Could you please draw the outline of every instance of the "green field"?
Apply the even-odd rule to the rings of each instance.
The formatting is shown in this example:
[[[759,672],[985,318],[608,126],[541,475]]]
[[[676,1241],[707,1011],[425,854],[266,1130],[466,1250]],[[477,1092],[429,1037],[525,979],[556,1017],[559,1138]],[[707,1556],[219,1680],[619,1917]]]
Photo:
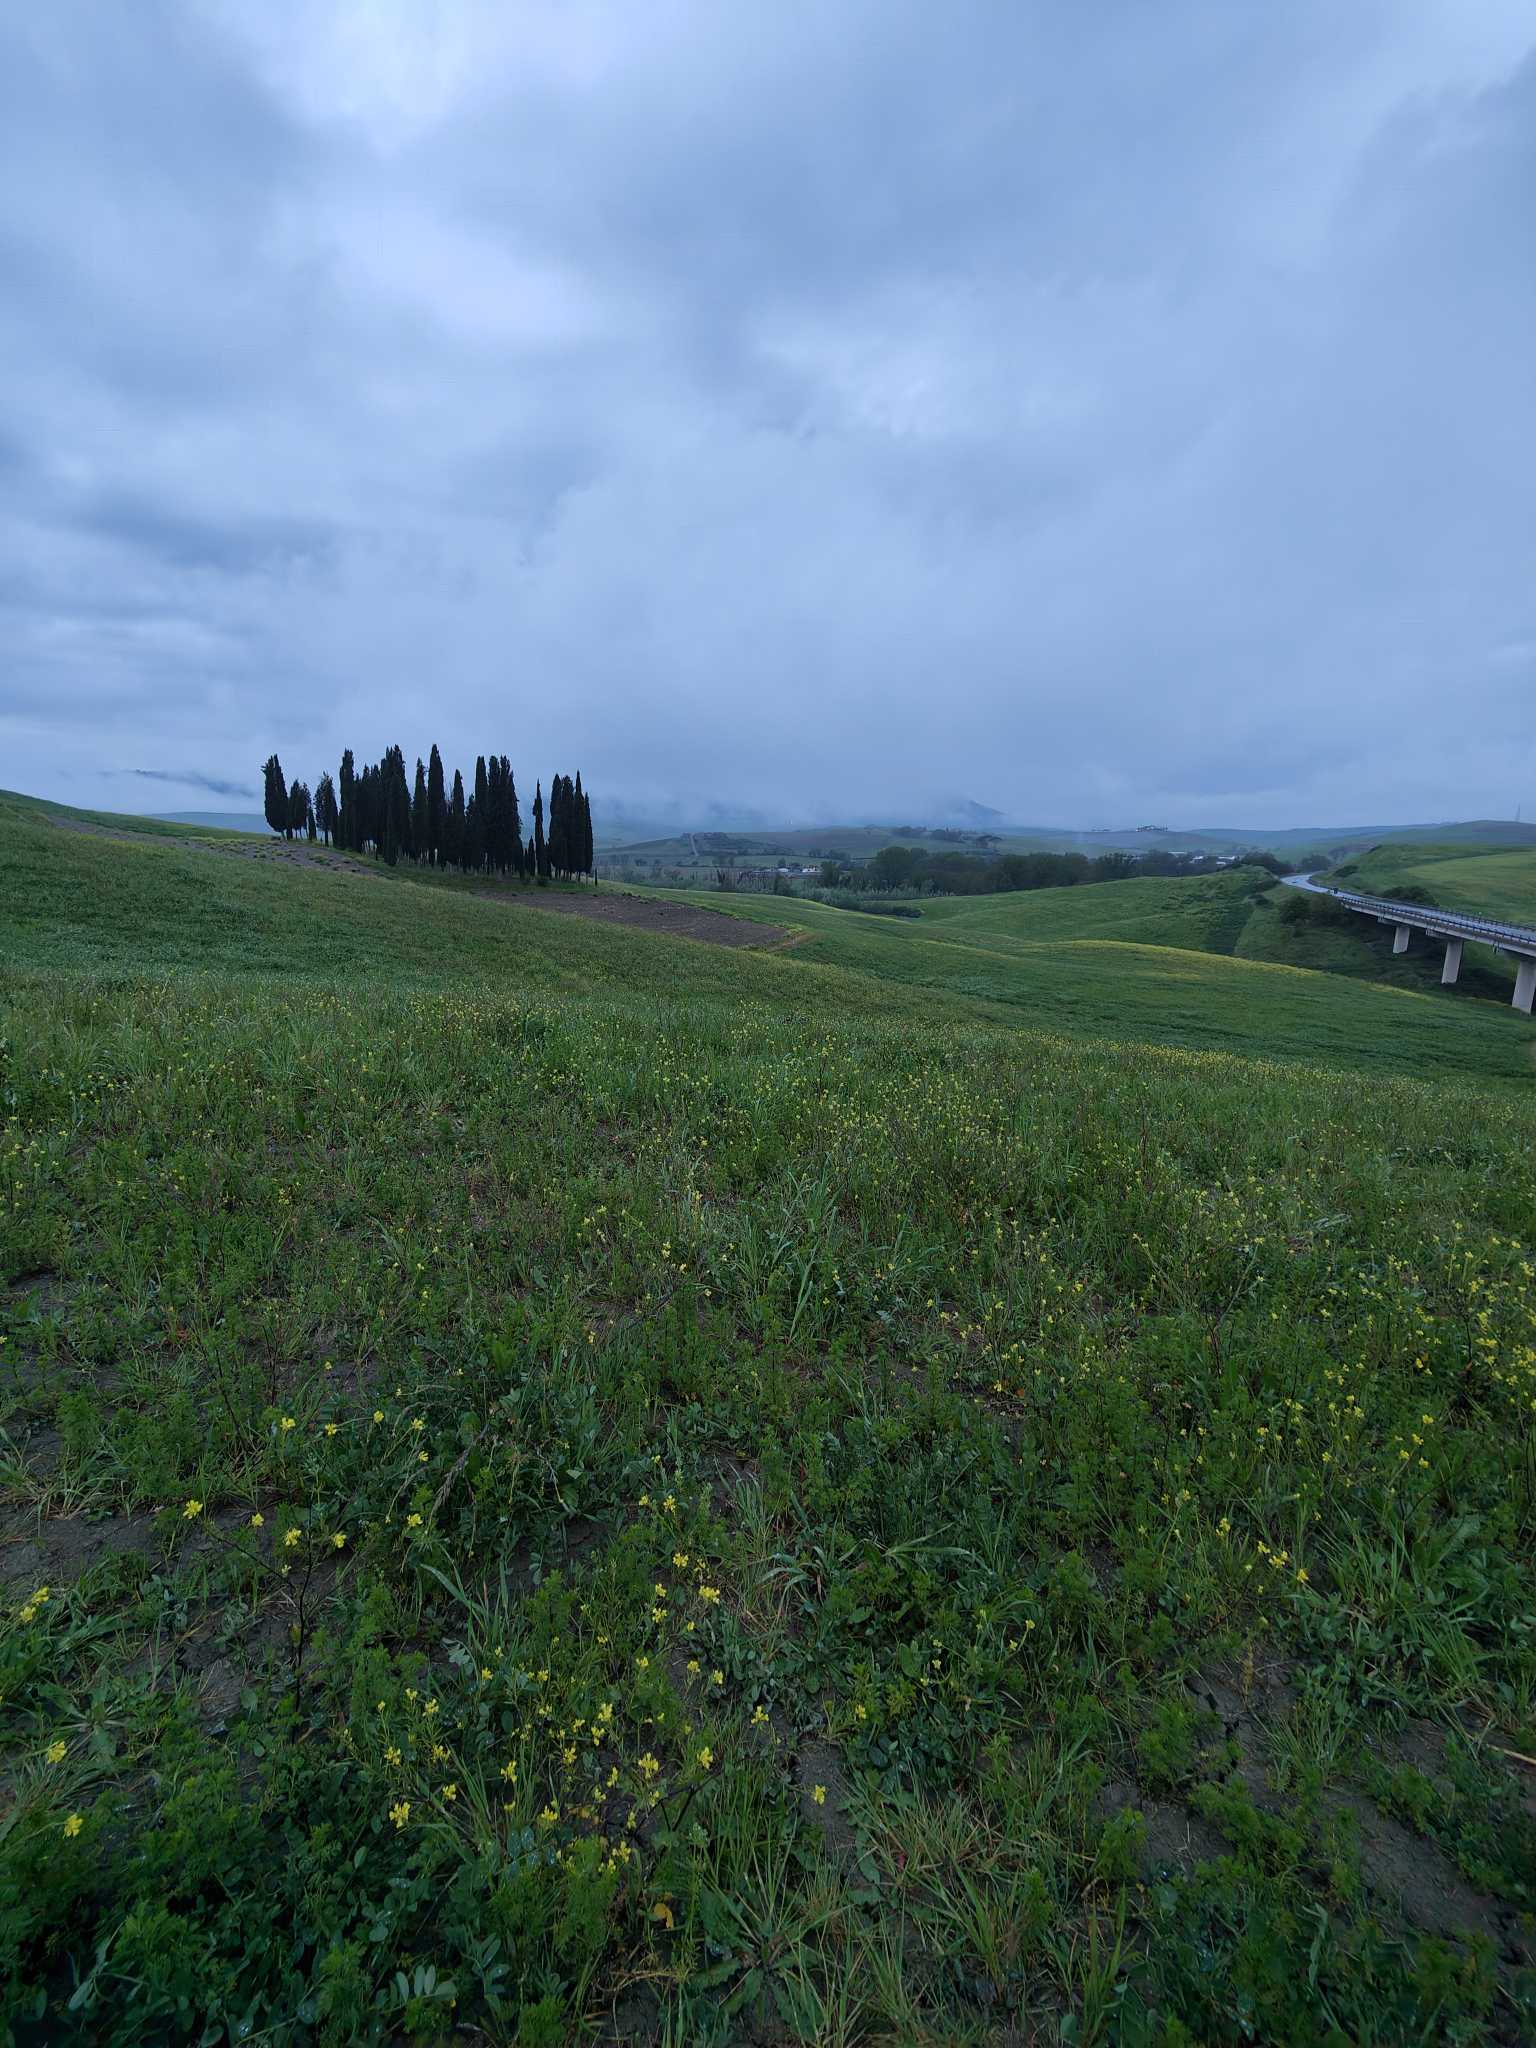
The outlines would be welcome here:
[[[698,899],[793,931],[736,952],[558,914],[558,891],[497,894],[254,845],[96,832],[0,802],[0,1363],[4,1464],[0,2030],[19,2042],[970,2043],[1522,2043],[1536,2036],[1536,1264],[1536,1037],[1506,1006],[1239,957],[1268,901],[1253,874],[936,904],[905,922],[770,898]]]
[[[1017,1020],[1048,1031],[1347,1065],[1378,1073],[1476,1073],[1526,1078],[1536,1072],[1531,1031],[1506,1015],[1507,1001],[1441,990],[1426,955],[1369,987],[1312,972],[1311,940],[1275,960],[1241,953],[1272,877],[1245,868],[1210,877],[1147,879],[924,904],[921,919],[899,919],[838,910],[810,901],[764,895],[656,892],[795,931],[795,963],[824,963],[914,990],[957,992],[1004,1008]],[[1358,941],[1362,961],[1390,960],[1390,933],[1383,942]]]
[[[1456,845],[1411,848],[1385,845],[1358,856],[1337,872],[1337,885],[1371,893],[1391,894],[1406,887],[1419,890],[1439,907],[1536,927],[1536,850],[1484,850],[1475,852]]]

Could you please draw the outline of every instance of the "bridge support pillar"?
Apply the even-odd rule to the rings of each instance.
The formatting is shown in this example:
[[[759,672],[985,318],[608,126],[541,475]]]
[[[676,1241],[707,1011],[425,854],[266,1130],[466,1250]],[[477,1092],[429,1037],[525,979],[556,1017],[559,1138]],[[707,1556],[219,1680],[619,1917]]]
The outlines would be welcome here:
[[[1458,938],[1447,939],[1441,981],[1443,985],[1455,984],[1458,978],[1464,942]]]
[[[1398,924],[1394,934],[1393,950],[1394,955],[1404,954],[1408,949],[1412,929],[1408,925]]]
[[[1512,1002],[1514,1007],[1528,1015],[1532,1013],[1533,1005],[1536,1001],[1536,957],[1517,957],[1518,962],[1515,987]]]

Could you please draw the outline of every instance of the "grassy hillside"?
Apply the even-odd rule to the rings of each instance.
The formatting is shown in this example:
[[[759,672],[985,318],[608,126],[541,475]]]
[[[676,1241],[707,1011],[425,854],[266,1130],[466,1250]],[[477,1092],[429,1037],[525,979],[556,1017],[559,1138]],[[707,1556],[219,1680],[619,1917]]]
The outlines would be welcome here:
[[[942,926],[945,938],[1016,939],[1029,944],[1065,939],[1110,939],[1230,953],[1261,890],[1272,887],[1272,877],[1262,869],[1246,868],[1209,875],[1174,879],[1142,877],[1117,882],[978,897],[940,899],[922,906],[925,920]]]
[[[1536,1118],[1516,1019],[1149,941],[1150,896],[1135,943],[1013,924],[973,932],[822,914],[787,953],[731,953],[394,878],[69,831],[12,813],[0,827],[0,1385],[4,1442],[0,2016],[32,2041],[946,2042],[1523,2042],[1536,2030],[1532,1540],[1536,1533]],[[1214,1003],[1250,1056],[1135,1042],[1144,1029],[1209,1031]]]
[[[1399,986],[1340,985],[1303,962],[1293,965],[1206,951],[1207,945],[1239,943],[1257,907],[1251,872],[1170,882],[1147,880],[933,904],[919,921],[878,917],[783,897],[683,894],[682,900],[728,906],[734,915],[794,929],[793,965],[824,963],[913,990],[947,990],[1004,1007],[1017,1022],[1066,1034],[1213,1049],[1416,1074],[1470,1072],[1528,1078],[1533,1072],[1533,1035],[1496,1002],[1405,976]],[[1094,936],[1066,937],[1079,919]]]
[[[1406,889],[1425,892],[1409,900],[1428,900],[1445,908],[1536,927],[1536,850],[1471,850],[1453,845],[1410,848],[1395,846],[1378,846],[1342,865],[1325,879],[1367,893],[1391,894]]]
[[[143,837],[188,840],[227,839],[239,835],[215,826],[189,823],[170,818],[81,809],[0,789],[0,820],[8,826],[13,821],[60,821],[76,829],[88,828]]]

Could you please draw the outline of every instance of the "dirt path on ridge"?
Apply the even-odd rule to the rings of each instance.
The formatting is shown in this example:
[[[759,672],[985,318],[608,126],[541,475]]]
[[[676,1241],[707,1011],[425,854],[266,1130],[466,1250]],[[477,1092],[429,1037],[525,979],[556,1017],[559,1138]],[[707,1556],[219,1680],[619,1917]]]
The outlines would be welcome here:
[[[598,890],[567,893],[538,890],[490,892],[493,900],[520,909],[569,915],[731,947],[772,946],[783,942],[788,935],[783,927],[738,918],[702,906]]]

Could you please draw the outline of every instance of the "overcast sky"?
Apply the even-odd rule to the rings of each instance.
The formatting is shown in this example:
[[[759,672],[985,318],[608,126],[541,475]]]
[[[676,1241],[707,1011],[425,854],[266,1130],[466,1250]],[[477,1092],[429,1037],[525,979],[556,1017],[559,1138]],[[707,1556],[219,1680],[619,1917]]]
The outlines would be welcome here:
[[[310,780],[340,752],[506,750],[522,782],[580,766],[598,797],[740,803],[781,816],[913,816],[960,796],[1046,823],[1328,823],[1536,813],[1536,16],[1527,0],[761,0],[355,0],[17,0],[0,16],[0,785],[117,809],[242,808],[268,750]]]

